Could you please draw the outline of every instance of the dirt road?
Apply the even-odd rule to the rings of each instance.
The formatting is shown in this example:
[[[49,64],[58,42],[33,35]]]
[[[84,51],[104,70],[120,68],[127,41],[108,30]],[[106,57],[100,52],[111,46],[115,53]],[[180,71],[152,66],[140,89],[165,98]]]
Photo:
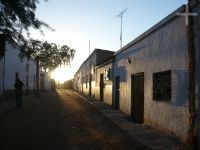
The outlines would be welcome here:
[[[127,150],[142,149],[138,146],[137,142],[132,140],[128,133],[117,126],[111,121],[96,109],[88,103],[70,91],[65,90],[61,90],[56,92],[46,92],[41,94],[40,98],[35,98],[28,100],[24,102],[23,108],[15,108],[10,111],[0,115],[0,150],[80,150]]]

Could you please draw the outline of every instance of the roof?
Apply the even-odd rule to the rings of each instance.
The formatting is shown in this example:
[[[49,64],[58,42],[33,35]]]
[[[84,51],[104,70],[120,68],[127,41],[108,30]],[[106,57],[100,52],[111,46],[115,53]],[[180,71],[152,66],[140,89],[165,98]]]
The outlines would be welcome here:
[[[110,57],[105,60],[100,64],[95,67],[95,68],[99,68],[104,66],[112,62],[114,58],[114,55],[113,56]],[[114,51],[113,53],[114,54]]]
[[[176,15],[178,14],[177,13],[183,12],[185,8],[185,5],[183,5],[181,6],[173,12],[163,19],[148,30],[129,43],[116,52],[115,51],[115,55],[116,55],[126,50],[130,47],[134,45],[142,40],[157,30],[163,26],[177,17],[180,17]]]
[[[88,61],[88,58],[89,60],[91,56],[95,53],[99,51],[106,52],[110,52],[115,53],[113,51],[107,50],[97,48],[93,50],[93,51],[88,57],[80,66],[78,70],[76,71],[75,75],[76,75],[85,63],[86,62]]]

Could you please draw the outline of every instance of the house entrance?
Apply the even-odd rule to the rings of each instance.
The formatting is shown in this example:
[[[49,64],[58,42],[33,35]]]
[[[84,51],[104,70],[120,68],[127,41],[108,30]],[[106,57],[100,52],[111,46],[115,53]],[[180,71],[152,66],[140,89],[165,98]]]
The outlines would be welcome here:
[[[118,76],[116,77],[116,81],[115,94],[115,109],[119,110],[120,102],[120,76]]]
[[[100,74],[100,101],[103,101],[104,89],[104,74]]]
[[[131,76],[131,117],[135,122],[139,123],[143,123],[144,119],[144,73],[139,73],[141,74],[136,74]]]
[[[89,76],[89,95],[91,95],[91,88],[92,90],[91,83],[91,73]]]

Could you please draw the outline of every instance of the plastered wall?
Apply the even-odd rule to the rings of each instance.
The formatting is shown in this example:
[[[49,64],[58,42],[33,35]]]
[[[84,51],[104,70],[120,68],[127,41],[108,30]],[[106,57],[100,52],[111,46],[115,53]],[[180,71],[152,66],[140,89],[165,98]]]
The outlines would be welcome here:
[[[32,90],[35,89],[35,77],[34,77],[36,74],[36,66],[35,61],[32,60],[34,59],[27,59],[25,56],[22,60],[19,56],[19,50],[8,43],[6,43],[5,62],[5,79],[4,77],[5,90],[14,90],[15,76],[15,72],[19,73],[19,78],[23,81],[24,85],[24,89]]]
[[[105,73],[105,70],[112,69],[112,64],[111,62],[108,64],[103,66],[96,69],[96,83],[95,98],[99,100],[100,100],[100,75]],[[108,79],[110,80],[104,80],[103,96],[103,102],[108,103],[106,104],[112,105],[112,79]]]
[[[120,110],[124,112],[129,115],[131,114],[131,75],[143,72],[144,74],[144,123],[147,124],[164,133],[172,134],[178,137],[183,141],[185,141],[187,136],[188,128],[188,83],[188,63],[187,40],[185,24],[183,17],[175,17],[175,18],[160,26],[155,30],[146,36],[141,35],[140,40],[121,52],[116,54],[115,58],[114,67],[114,78],[120,75]],[[157,101],[153,100],[153,73],[158,72],[165,71],[167,70],[171,70],[171,100],[166,102],[167,101]],[[128,56],[131,60],[131,63],[127,63]],[[114,86],[115,89],[115,83]]]

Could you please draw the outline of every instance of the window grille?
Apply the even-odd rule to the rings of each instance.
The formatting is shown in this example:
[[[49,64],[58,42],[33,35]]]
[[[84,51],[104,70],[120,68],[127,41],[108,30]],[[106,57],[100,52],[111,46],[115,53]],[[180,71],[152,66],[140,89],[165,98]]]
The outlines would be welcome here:
[[[164,101],[171,100],[171,72],[170,70],[168,71],[161,72],[155,73],[153,73],[153,99],[155,100]]]

